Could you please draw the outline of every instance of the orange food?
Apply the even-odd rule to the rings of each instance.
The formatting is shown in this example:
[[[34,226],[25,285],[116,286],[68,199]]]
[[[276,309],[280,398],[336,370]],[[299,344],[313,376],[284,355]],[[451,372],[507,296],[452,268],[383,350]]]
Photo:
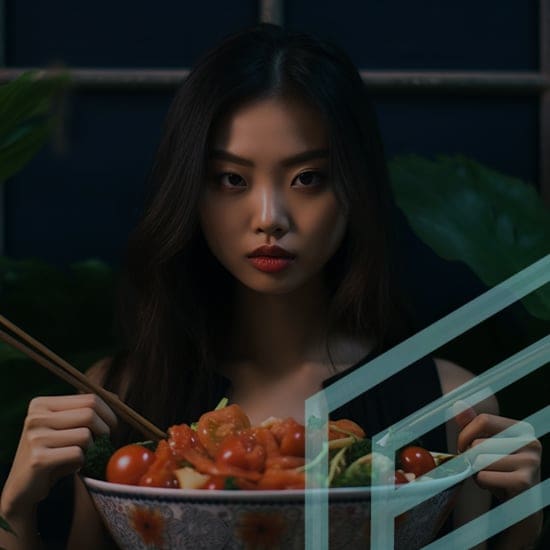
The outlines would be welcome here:
[[[290,469],[267,469],[257,484],[257,489],[264,490],[302,489],[305,489],[305,473]]]
[[[350,434],[356,437],[361,438],[365,438],[366,435],[363,429],[356,423],[351,420],[347,419],[342,419],[334,421],[329,421],[329,440],[339,439],[345,437]]]
[[[228,435],[235,434],[243,430],[251,427],[249,419],[241,408],[238,405],[235,404],[203,414],[199,419],[197,427],[197,433],[199,441],[207,450],[210,456],[214,457],[221,443]]]
[[[215,490],[231,488],[261,490],[304,489],[305,485],[305,427],[292,418],[272,419],[264,426],[251,427],[248,417],[238,405],[231,405],[203,414],[200,418],[195,429],[186,424],[171,426],[168,431],[169,438],[159,442],[153,458],[149,457],[149,462],[141,467],[146,470],[137,480],[129,481],[143,486],[172,487],[196,488]],[[347,418],[328,422],[328,440],[349,439],[344,444],[351,445],[355,439],[365,439],[365,433],[359,425]],[[402,451],[400,459],[406,472],[410,471],[406,459],[415,446]],[[409,479],[400,472],[396,472],[395,483],[403,483]]]

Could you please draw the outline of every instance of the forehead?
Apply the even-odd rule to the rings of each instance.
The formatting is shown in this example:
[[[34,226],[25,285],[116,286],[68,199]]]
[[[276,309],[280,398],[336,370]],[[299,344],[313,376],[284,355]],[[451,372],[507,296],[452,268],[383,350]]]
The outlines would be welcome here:
[[[221,119],[213,129],[211,139],[211,149],[228,150],[237,155],[260,157],[267,154],[286,156],[308,148],[328,148],[328,133],[323,118],[317,109],[303,100],[280,98],[268,98],[245,104]]]

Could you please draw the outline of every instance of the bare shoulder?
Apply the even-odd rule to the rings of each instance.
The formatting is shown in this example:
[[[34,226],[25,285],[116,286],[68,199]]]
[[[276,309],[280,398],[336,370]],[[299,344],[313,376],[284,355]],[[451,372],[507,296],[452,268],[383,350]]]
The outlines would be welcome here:
[[[78,475],[74,475],[74,498],[73,521],[67,545],[67,550],[81,550],[102,548],[105,549],[118,548],[107,531],[83,482]]]
[[[449,393],[455,389],[475,378],[474,374],[468,370],[449,360],[441,358],[434,358],[440,380],[442,392],[444,395]],[[474,407],[478,413],[486,413],[499,415],[499,407],[498,402],[495,396],[491,394],[481,401]]]
[[[92,364],[85,372],[86,376],[92,381],[100,385],[104,385],[103,384],[108,367],[111,365],[113,358],[111,357],[105,357]]]
[[[113,361],[113,357],[108,356],[99,360],[90,366],[85,372],[86,376],[91,380],[100,386],[104,386],[105,377],[109,368]],[[129,385],[129,381],[127,373],[122,373],[121,381],[115,392],[123,401],[125,397]]]

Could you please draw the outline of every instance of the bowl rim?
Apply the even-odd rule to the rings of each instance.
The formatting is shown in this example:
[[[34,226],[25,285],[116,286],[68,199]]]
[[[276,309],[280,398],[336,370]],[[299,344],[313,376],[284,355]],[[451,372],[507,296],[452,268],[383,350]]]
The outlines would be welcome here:
[[[309,489],[275,490],[212,490],[146,487],[113,483],[82,476],[81,477],[87,489],[93,493],[122,497],[138,497],[142,499],[157,499],[175,501],[184,499],[189,500],[206,501],[237,500],[258,501],[303,500],[306,493],[317,494],[328,492],[330,498],[335,500],[348,499],[365,499],[374,491],[382,493],[391,489],[397,497],[403,488],[407,496],[420,493],[429,488],[431,492],[441,486],[439,492],[451,488],[471,475],[473,466],[467,461],[464,470],[444,477],[424,479],[419,481],[415,481],[396,487],[392,485],[361,487],[346,487],[325,489],[321,488]],[[452,480],[452,484],[447,486],[448,480]]]

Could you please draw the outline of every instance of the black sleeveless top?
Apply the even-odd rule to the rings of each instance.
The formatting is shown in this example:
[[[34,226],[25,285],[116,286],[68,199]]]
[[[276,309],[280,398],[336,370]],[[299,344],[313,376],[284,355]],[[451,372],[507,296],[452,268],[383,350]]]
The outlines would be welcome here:
[[[370,437],[413,413],[441,396],[442,390],[435,362],[432,357],[424,357],[337,409],[330,414],[331,419],[347,418],[354,421],[360,425]],[[440,425],[433,430],[423,435],[419,439],[423,446],[431,451],[447,452],[446,430],[444,425]],[[325,380],[322,385],[325,388],[375,358],[375,354],[370,353],[363,359],[345,371],[339,373]],[[368,381],[368,370],[364,380]]]

